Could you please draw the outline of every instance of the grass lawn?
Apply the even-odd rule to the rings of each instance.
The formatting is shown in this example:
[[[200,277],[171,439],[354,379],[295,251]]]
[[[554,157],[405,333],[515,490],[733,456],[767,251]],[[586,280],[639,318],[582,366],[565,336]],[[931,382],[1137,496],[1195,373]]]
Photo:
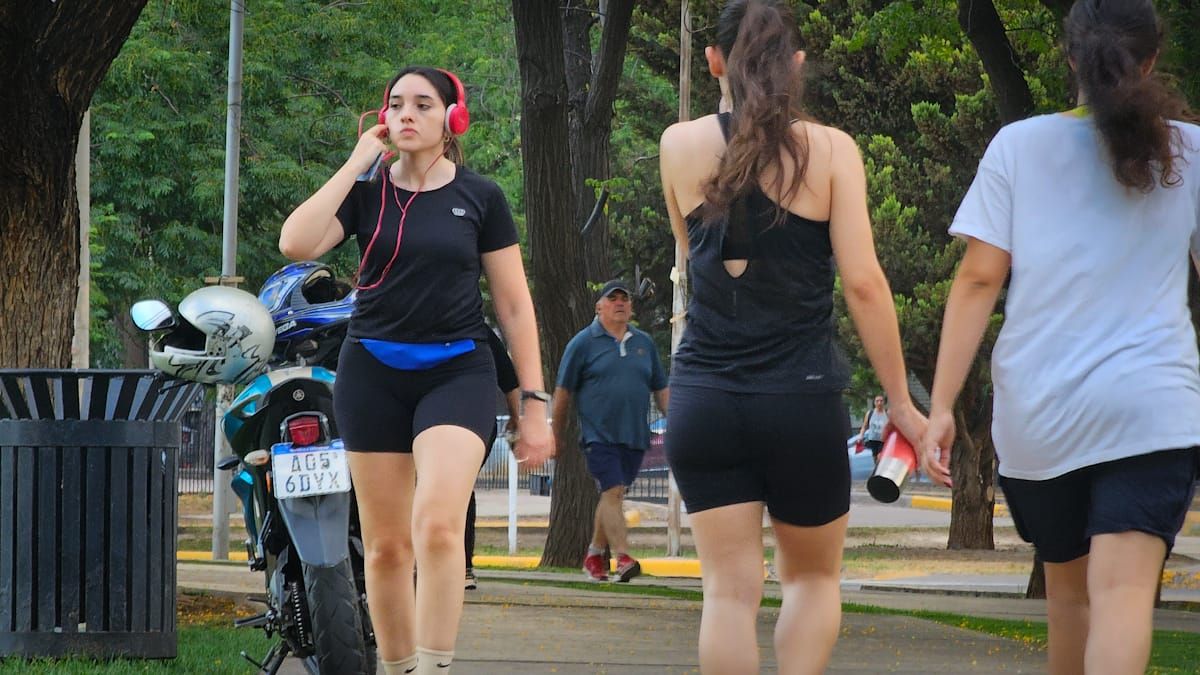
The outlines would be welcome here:
[[[216,675],[245,675],[254,671],[254,666],[240,657],[239,652],[244,650],[258,661],[271,646],[261,630],[247,628],[239,630],[229,627],[206,624],[180,625],[178,633],[178,657],[173,660],[156,661],[69,659],[58,660],[42,659],[26,661],[14,658],[0,659],[0,674],[23,675],[90,675],[97,672],[106,675],[131,675],[137,673],[202,673]]]

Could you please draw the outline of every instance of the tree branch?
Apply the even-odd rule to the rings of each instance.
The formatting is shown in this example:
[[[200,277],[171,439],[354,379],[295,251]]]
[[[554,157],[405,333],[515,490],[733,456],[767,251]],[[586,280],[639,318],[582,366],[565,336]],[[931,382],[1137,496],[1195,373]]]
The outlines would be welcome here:
[[[633,0],[609,0],[607,4],[607,12],[598,52],[596,65],[593,70],[587,106],[584,112],[584,125],[600,125],[607,126],[612,115],[612,105],[623,68],[625,54],[629,36],[634,3]]]
[[[290,74],[287,76],[291,79],[311,84],[335,98],[342,106],[349,108],[349,105],[340,93],[329,86],[312,78],[294,74]]]
[[[159,95],[176,115],[180,115],[180,112],[171,99],[163,92],[161,87],[155,80],[151,79],[150,82],[151,86],[151,90]]]

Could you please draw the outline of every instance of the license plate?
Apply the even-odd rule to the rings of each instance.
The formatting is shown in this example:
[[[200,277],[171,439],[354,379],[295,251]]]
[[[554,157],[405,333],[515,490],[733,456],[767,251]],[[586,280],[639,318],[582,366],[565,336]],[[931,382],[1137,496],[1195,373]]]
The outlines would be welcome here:
[[[273,478],[272,482],[276,497],[281,499],[347,492],[352,488],[343,441],[336,439],[327,445],[295,446],[291,443],[277,443],[272,446]]]

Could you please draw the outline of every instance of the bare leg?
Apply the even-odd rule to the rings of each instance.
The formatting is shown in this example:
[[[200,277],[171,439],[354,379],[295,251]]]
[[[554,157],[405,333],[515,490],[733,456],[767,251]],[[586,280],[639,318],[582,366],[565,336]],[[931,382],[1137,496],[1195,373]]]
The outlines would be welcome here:
[[[706,510],[690,516],[692,531],[702,566],[703,608],[699,639],[699,655],[702,674],[710,675],[759,673],[759,659],[755,626],[763,586],[762,502],[750,502]]]
[[[412,579],[414,557],[411,528],[415,474],[412,454],[349,452],[348,457],[357,501],[365,552],[365,579],[371,619],[376,636],[378,653],[381,659],[391,661],[407,658],[415,653],[415,612]]]
[[[594,516],[593,531],[593,536],[591,541],[591,545],[596,548],[602,550],[608,545],[608,541],[604,531],[602,512],[603,504],[602,498],[597,504]]]
[[[1087,585],[1091,609],[1090,624],[1085,657],[1085,671],[1090,674],[1129,674],[1145,672],[1150,655],[1154,601],[1166,551],[1165,543],[1159,537],[1136,531],[1099,535],[1092,538],[1090,560],[1087,575]]]
[[[1087,580],[1089,557],[1085,556],[1065,563],[1045,563],[1047,599],[1049,670],[1053,675],[1082,675],[1084,671],[1084,655],[1089,629],[1089,610]]]
[[[623,510],[623,499],[625,492],[625,486],[616,486],[602,493],[597,508],[597,520],[603,533],[603,538],[614,554],[618,555],[627,553],[627,536]]]
[[[450,652],[454,650],[464,597],[464,529],[467,504],[483,457],[483,441],[472,432],[462,427],[443,425],[424,430],[414,440],[414,456],[418,478],[412,514],[414,544],[420,572],[417,579],[416,606],[416,644],[422,648]]]
[[[783,598],[780,615],[775,628],[774,645],[781,674],[823,673],[826,669],[839,633],[841,616],[840,581],[843,548],[848,520],[848,514],[822,526],[804,527],[787,524],[777,520],[772,521],[777,540],[776,568],[782,590]]]

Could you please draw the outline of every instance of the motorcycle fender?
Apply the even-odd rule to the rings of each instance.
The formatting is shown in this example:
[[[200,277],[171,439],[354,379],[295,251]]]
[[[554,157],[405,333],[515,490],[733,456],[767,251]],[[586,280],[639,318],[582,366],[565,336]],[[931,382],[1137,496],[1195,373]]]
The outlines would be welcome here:
[[[348,557],[350,498],[349,492],[326,495],[278,500],[279,508],[299,557],[306,564],[324,567],[332,567]]]

